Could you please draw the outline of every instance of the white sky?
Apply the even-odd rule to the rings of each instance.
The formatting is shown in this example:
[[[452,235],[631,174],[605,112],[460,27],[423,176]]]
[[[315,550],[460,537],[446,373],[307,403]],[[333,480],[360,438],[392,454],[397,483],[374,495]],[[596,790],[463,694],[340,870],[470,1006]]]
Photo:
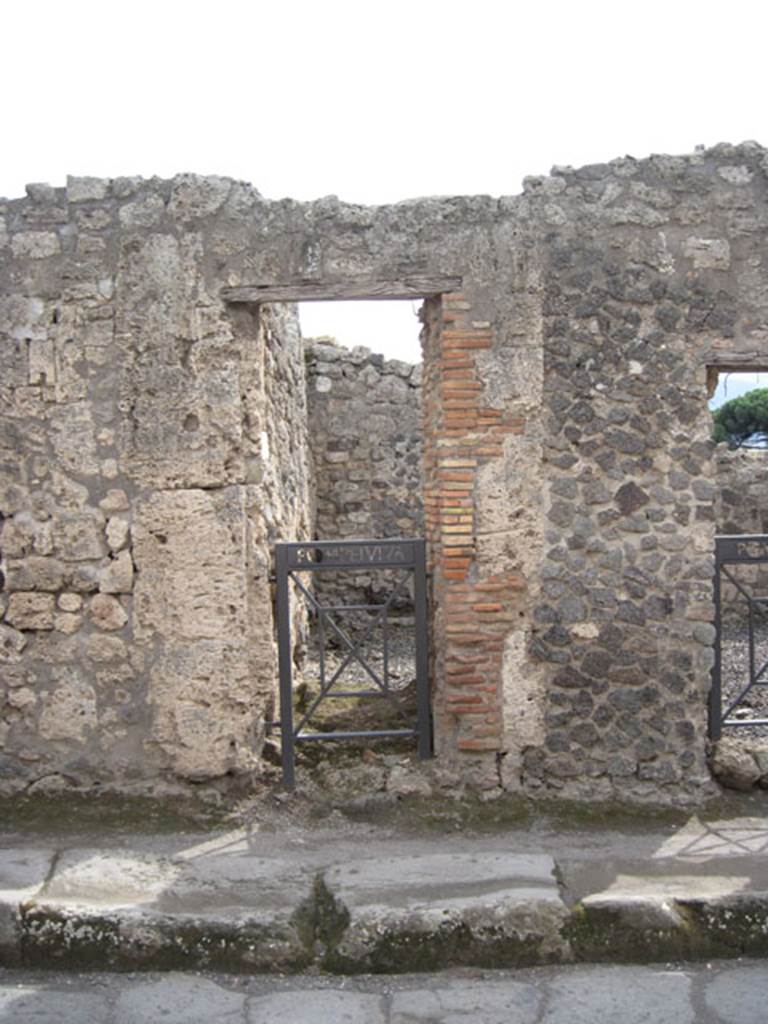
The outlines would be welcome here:
[[[709,404],[711,409],[717,408],[724,403],[756,388],[768,388],[768,373],[752,371],[754,372],[734,372],[720,375],[717,388]]]
[[[170,176],[180,171],[221,174],[250,181],[267,197],[309,199],[333,193],[351,202],[378,203],[429,194],[515,194],[525,175],[547,173],[553,164],[581,165],[621,156],[689,152],[698,144],[768,140],[766,129],[765,44],[768,10],[755,0],[717,4],[702,0],[645,0],[641,3],[549,0],[539,4],[497,0],[390,0],[384,5],[351,0],[197,3],[193,0],[134,0],[128,5],[92,0],[17,2],[5,5],[2,17],[0,195],[19,197],[28,181],[63,185],[67,174]],[[343,329],[328,306],[324,325],[314,315],[305,333],[335,333],[342,340],[417,358],[417,325],[407,302],[401,320],[383,328],[383,343],[373,332],[387,314],[380,309]],[[410,340],[410,353],[397,348],[400,337]]]

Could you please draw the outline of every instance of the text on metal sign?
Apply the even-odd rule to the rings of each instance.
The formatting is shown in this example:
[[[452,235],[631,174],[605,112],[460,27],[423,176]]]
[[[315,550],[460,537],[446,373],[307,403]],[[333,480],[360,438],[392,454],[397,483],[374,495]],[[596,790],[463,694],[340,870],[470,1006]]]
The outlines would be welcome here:
[[[362,545],[334,548],[321,548],[311,545],[295,549],[294,556],[297,564],[314,564],[319,562],[330,563],[336,562],[345,564],[374,565],[384,562],[411,562],[411,555],[402,546]]]

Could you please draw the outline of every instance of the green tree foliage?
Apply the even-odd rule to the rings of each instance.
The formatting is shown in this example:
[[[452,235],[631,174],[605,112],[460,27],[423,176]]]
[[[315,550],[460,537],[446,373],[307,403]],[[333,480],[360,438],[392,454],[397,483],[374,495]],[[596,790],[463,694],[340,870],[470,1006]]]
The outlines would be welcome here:
[[[735,449],[741,447],[768,447],[768,388],[759,388],[726,402],[713,412],[714,427],[713,438],[716,442],[727,442],[730,448]]]

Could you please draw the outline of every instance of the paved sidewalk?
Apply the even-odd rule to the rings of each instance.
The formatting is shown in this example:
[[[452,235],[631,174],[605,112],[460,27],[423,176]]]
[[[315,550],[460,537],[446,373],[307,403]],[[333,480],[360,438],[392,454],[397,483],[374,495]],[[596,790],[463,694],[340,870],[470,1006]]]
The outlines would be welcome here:
[[[10,833],[0,836],[0,965],[15,966],[165,970],[198,968],[251,972],[295,973],[313,969],[344,974],[430,971],[449,965],[512,967],[577,961],[639,963],[663,960],[767,955],[768,947],[768,815],[705,822],[693,814],[683,826],[648,831],[512,829],[485,836],[405,836],[374,826],[267,829],[257,826],[220,832],[36,838]]]

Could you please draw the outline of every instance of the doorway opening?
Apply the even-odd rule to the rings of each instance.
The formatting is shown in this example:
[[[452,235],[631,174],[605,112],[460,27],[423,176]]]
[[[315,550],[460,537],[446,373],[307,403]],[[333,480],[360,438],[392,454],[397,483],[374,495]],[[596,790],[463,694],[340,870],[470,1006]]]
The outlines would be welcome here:
[[[282,542],[317,541],[321,545],[405,539],[424,541],[421,390],[420,299],[299,302],[297,307],[303,351],[307,449],[309,456],[311,523],[306,537],[277,537]],[[413,575],[393,567],[363,564],[340,571],[292,572],[288,581],[292,679],[290,712],[295,723],[307,722],[307,734],[341,736],[346,740],[334,750],[324,743],[296,742],[298,765],[312,766],[328,759],[368,758],[408,752],[425,733],[423,693],[419,710],[417,623],[418,613]],[[281,693],[281,726],[286,717],[286,692]]]
[[[711,367],[708,372],[710,407],[713,417],[715,504],[715,648],[710,713],[710,737],[716,741],[725,733],[746,744],[768,736],[768,542],[768,372],[761,367]]]

